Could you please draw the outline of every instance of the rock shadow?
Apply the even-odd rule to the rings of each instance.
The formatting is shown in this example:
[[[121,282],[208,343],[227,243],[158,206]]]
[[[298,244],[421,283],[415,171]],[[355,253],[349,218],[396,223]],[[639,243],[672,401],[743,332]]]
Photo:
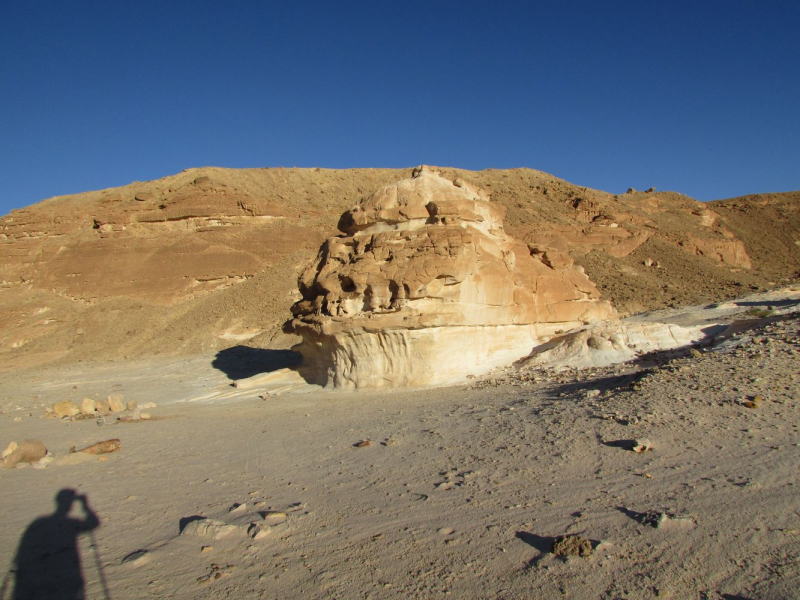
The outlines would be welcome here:
[[[641,512],[634,511],[622,506],[619,506],[615,508],[623,514],[633,520],[640,524],[646,524],[647,519],[650,515],[649,513]]]
[[[618,440],[606,441],[602,441],[602,444],[608,447],[625,449],[626,450],[632,450],[636,444],[636,440],[632,439],[620,439]]]
[[[212,366],[223,373],[231,380],[246,379],[264,373],[269,373],[285,368],[292,368],[298,366],[302,360],[302,356],[290,350],[280,350],[255,348],[239,345],[219,351],[212,362]]]
[[[735,301],[734,302],[737,306],[748,307],[778,308],[792,306],[800,304],[797,299],[782,299],[778,300]]]
[[[181,518],[179,522],[179,533],[183,533],[183,531],[186,527],[186,526],[195,521],[202,520],[206,519],[206,517],[199,515],[191,515],[193,516],[185,517]]]
[[[528,567],[534,567],[548,555],[552,550],[556,537],[544,536],[523,531],[517,531],[515,537],[521,540],[540,552],[538,556],[533,557],[527,564]]]

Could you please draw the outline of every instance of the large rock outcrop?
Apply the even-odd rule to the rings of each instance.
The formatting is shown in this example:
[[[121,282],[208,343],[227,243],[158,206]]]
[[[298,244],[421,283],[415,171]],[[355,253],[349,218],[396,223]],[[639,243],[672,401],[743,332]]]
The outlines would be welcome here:
[[[317,261],[303,273],[298,284],[303,298],[292,307],[294,318],[286,324],[285,331],[302,336],[302,342],[294,348],[304,356],[302,375],[313,383],[336,388],[387,387],[444,384],[506,364],[527,354],[533,346],[560,331],[614,315],[610,304],[601,300],[593,282],[563,253],[530,247],[506,234],[503,228],[504,206],[489,200],[487,193],[457,178],[454,182],[425,167],[415,170],[412,177],[378,190],[342,216],[338,226],[344,235],[330,238],[322,245]]]

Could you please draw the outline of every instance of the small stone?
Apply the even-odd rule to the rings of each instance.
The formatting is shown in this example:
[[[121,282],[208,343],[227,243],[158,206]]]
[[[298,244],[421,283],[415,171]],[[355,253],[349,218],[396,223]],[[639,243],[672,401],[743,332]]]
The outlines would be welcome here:
[[[635,440],[631,449],[637,453],[643,453],[649,451],[653,449],[652,443],[647,439],[644,438]]]
[[[556,556],[587,556],[591,555],[593,550],[591,542],[579,535],[560,536],[554,540],[552,551]]]
[[[110,394],[107,399],[109,406],[110,412],[121,412],[125,410],[125,405],[123,402],[123,397],[119,394]]]
[[[690,354],[692,358],[698,358],[702,357],[702,353],[698,350],[694,348],[690,349]]]
[[[121,564],[126,564],[133,568],[137,568],[149,563],[152,559],[152,557],[147,550],[140,549],[129,554],[122,559]]]
[[[205,546],[201,546],[201,553],[207,553],[213,551],[214,547],[209,545],[203,545]]]
[[[759,408],[760,404],[757,402],[753,400],[746,400],[742,402],[743,406],[748,408],[753,409]]]
[[[142,412],[139,416],[141,420],[151,420],[152,418],[151,414],[146,412]]]
[[[8,446],[0,455],[0,459],[4,459],[11,454],[17,449],[18,445],[17,443],[12,441]]]
[[[645,514],[641,520],[642,524],[651,526],[655,528],[661,528],[667,526],[677,525],[690,526],[695,525],[694,520],[690,517],[665,513],[655,511]]]
[[[38,469],[43,469],[47,467],[54,460],[54,456],[49,452],[44,456],[40,460],[33,464],[33,468]]]
[[[111,412],[108,400],[104,399],[96,400],[95,403],[96,411],[101,414],[107,414]]]
[[[135,401],[128,401],[126,404],[126,408],[128,411],[132,411],[136,409],[137,407],[137,402]]]
[[[282,523],[287,520],[287,513],[280,511],[268,511],[263,514],[263,519],[270,525],[274,525]]]
[[[58,418],[70,417],[77,415],[81,412],[79,407],[75,402],[68,400],[53,403],[53,411]]]
[[[95,400],[86,396],[81,402],[80,408],[80,412],[85,415],[89,415],[91,416],[95,415],[97,409]]]
[[[69,451],[72,453],[79,452],[77,453],[93,454],[97,455],[115,452],[122,448],[122,444],[119,438],[115,438],[96,443],[77,451],[73,448]]]
[[[362,448],[367,447],[371,445],[371,441],[369,440],[362,440],[353,445],[357,448]]]
[[[221,521],[210,519],[198,519],[187,524],[182,531],[180,535],[190,535],[212,539],[221,539],[234,534],[241,530],[238,526],[225,523]]]
[[[585,396],[588,398],[592,398],[600,396],[601,392],[599,389],[591,389],[586,391]]]
[[[139,408],[143,409],[152,409],[157,407],[156,403],[152,402],[146,402],[139,404]]]
[[[256,540],[262,539],[268,536],[271,532],[268,527],[263,527],[256,523],[250,523],[249,528],[248,526],[247,534],[251,539]]]
[[[4,468],[14,468],[18,466],[26,466],[31,463],[36,463],[47,455],[47,450],[42,442],[38,440],[26,440],[19,444],[11,443],[3,454],[5,455],[2,460]],[[13,450],[7,454],[6,453],[13,445]]]
[[[247,509],[247,503],[235,503],[228,509],[229,513],[234,514],[244,513]]]

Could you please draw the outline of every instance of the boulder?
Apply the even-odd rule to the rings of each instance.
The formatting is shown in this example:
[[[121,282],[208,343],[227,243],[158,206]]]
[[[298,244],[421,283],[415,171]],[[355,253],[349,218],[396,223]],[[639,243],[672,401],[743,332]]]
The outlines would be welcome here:
[[[77,404],[75,402],[68,400],[53,403],[53,411],[58,418],[69,417],[78,415],[81,411]]]
[[[194,536],[212,539],[221,539],[236,534],[242,533],[242,529],[239,526],[225,523],[226,522],[205,518],[190,521],[181,531],[181,535]]]
[[[82,414],[89,415],[95,415],[97,408],[96,403],[94,399],[86,397],[82,401],[80,406],[80,410]]]
[[[387,387],[448,384],[511,362],[529,353],[538,342],[554,333],[615,315],[580,267],[556,251],[534,249],[510,236],[503,230],[504,207],[491,201],[485,192],[458,179],[452,181],[423,166],[409,178],[379,190],[342,215],[338,225],[343,235],[326,240],[315,262],[301,275],[298,288],[303,298],[292,306],[293,317],[283,328],[302,337],[302,342],[293,349],[304,356],[300,371],[306,381],[334,388]]]
[[[110,394],[107,399],[109,406],[110,412],[121,412],[125,410],[126,406],[123,401],[123,397],[119,394]]]
[[[47,450],[43,443],[38,440],[26,440],[18,444],[12,442],[2,454],[2,462],[4,467],[9,468],[14,468],[20,463],[36,463],[46,456]]]

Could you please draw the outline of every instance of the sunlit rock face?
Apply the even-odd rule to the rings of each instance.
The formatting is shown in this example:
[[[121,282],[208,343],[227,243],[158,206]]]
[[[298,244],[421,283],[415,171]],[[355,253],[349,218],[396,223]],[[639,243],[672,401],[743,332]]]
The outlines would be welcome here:
[[[339,388],[419,386],[451,383],[511,362],[529,353],[532,347],[559,331],[613,316],[613,310],[578,266],[567,256],[550,250],[541,252],[508,236],[503,229],[504,207],[490,201],[486,193],[458,179],[451,181],[422,166],[409,178],[379,190],[342,216],[338,225],[343,235],[326,240],[315,263],[303,273],[298,284],[303,298],[292,307],[294,317],[284,328],[303,337],[294,349],[304,356],[302,375],[312,383]]]

